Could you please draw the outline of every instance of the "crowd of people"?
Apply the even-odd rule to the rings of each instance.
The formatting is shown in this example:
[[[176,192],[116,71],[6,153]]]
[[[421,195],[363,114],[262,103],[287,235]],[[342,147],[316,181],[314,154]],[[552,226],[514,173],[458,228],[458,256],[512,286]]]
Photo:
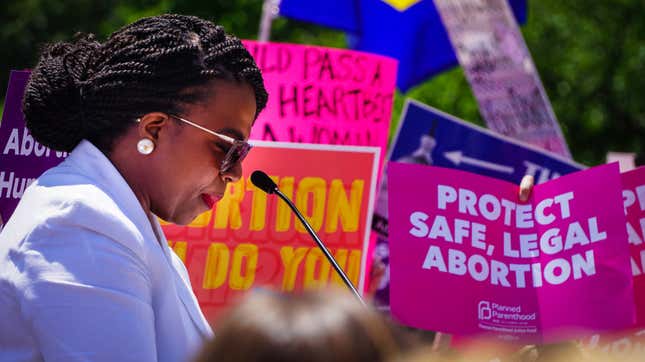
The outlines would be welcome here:
[[[382,313],[361,304],[348,292],[331,289],[304,292],[299,294],[284,294],[262,290],[252,293],[226,313],[222,320],[218,322],[215,339],[206,343],[196,362],[236,361],[241,362],[288,362],[292,361],[335,362],[353,361],[360,362],[423,362],[580,362],[621,361],[634,362],[642,360],[642,355],[628,351],[614,355],[599,348],[593,349],[583,347],[581,340],[541,345],[513,345],[482,341],[473,341],[455,346],[435,340],[442,335],[401,326]]]

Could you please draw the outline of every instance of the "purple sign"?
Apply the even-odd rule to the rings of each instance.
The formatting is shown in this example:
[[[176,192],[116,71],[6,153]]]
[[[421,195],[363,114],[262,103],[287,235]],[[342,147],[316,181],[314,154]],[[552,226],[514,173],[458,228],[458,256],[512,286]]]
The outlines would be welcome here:
[[[478,102],[480,111],[490,129],[504,135],[539,147],[569,158],[570,154],[566,143],[529,52],[507,0],[434,0],[457,56]]]
[[[390,210],[390,268],[391,312],[399,321],[411,326],[463,336],[485,335],[509,341],[546,343],[571,338],[590,331],[602,331],[630,327],[635,321],[633,282],[630,266],[630,255],[621,196],[622,188],[617,164],[604,165],[568,175],[535,187],[528,203],[518,201],[518,186],[507,182],[461,171],[430,166],[390,163],[388,170]]]
[[[9,219],[20,199],[25,189],[46,170],[60,163],[66,156],[66,152],[53,151],[35,141],[26,128],[22,108],[22,99],[29,76],[30,71],[11,71],[0,131],[0,226]]]

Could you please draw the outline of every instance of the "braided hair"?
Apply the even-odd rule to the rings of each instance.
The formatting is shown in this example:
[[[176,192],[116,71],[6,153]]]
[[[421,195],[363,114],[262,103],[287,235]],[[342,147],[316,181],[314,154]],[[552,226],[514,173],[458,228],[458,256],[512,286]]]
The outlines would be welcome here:
[[[149,112],[181,113],[183,105],[199,103],[208,97],[208,84],[214,79],[244,82],[253,87],[256,103],[256,116],[266,106],[267,94],[259,68],[239,39],[226,33],[222,27],[194,16],[174,15],[162,15],[141,19],[115,32],[102,44],[91,35],[77,35],[73,42],[59,42],[45,46],[38,63],[30,77],[23,100],[23,109],[27,126],[36,140],[44,145],[57,150],[70,151],[83,139],[87,139],[103,152],[109,154],[114,140],[125,132],[135,119]]]

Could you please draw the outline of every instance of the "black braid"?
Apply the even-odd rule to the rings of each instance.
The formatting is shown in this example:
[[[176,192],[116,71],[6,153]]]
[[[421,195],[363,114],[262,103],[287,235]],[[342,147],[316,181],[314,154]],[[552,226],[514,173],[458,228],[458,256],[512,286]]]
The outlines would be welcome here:
[[[254,88],[257,110],[256,116],[266,106],[267,94],[259,68],[239,39],[226,33],[222,27],[197,17],[178,15],[164,15],[142,19],[113,33],[102,45],[91,35],[77,35],[77,39],[70,43],[60,42],[46,46],[37,65],[32,73],[24,95],[23,106],[27,126],[37,141],[56,150],[70,151],[85,137],[105,153],[109,155],[114,140],[130,126],[137,117],[150,112],[180,113],[182,105],[203,101],[207,95],[206,85],[213,79],[233,80],[250,84]]]

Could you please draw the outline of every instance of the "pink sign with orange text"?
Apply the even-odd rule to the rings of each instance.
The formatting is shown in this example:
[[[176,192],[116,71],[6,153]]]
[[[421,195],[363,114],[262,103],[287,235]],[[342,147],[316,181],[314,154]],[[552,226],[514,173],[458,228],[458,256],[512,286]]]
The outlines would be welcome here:
[[[519,202],[518,186],[507,182],[461,171],[436,167],[396,163],[390,163],[388,173],[390,190],[391,306],[392,314],[403,323],[414,327],[466,336],[484,335],[509,341],[526,342],[550,342],[574,337],[587,332],[613,330],[632,326],[635,319],[633,283],[621,193],[622,185],[617,164],[605,165],[574,173],[534,187],[528,202]]]

